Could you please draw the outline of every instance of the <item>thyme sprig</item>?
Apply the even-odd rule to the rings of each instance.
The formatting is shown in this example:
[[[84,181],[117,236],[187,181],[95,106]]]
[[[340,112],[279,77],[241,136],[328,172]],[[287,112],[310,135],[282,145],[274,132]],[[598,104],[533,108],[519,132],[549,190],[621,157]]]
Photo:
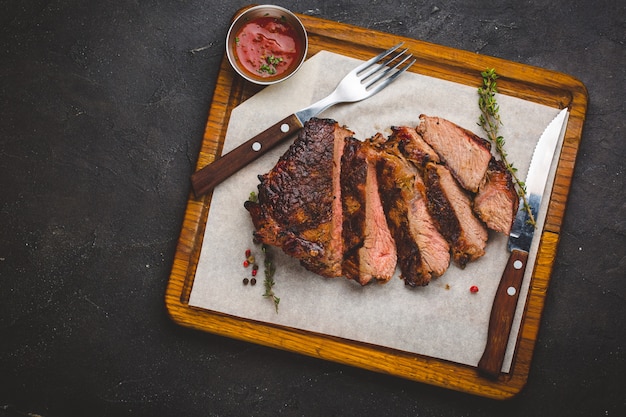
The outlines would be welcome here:
[[[503,136],[499,135],[499,128],[502,124],[499,112],[499,106],[496,99],[497,89],[497,81],[498,76],[494,68],[480,72],[483,80],[482,86],[478,90],[479,99],[478,101],[481,114],[479,118],[479,124],[487,134],[490,141],[494,144],[495,148],[507,170],[512,176],[518,196],[523,199],[523,205],[528,214],[529,218],[528,222],[535,227],[536,223],[526,196],[526,184],[517,177],[517,169],[508,160],[508,156],[504,148],[505,142]]]
[[[267,245],[263,244],[262,246],[262,250],[264,254],[264,270],[265,278],[264,283],[265,291],[263,296],[272,300],[277,314],[280,300],[275,294],[273,289],[275,282],[273,278],[275,271],[275,266],[273,263],[271,253]]]
[[[264,282],[264,287],[265,291],[263,296],[272,300],[277,314],[278,312],[278,307],[280,300],[276,295],[273,289],[275,282],[273,278],[276,269],[273,260],[269,246],[265,244],[261,244],[261,249],[264,256],[264,273],[265,277]],[[258,196],[256,192],[252,191],[249,195],[248,200],[252,202],[258,202]]]

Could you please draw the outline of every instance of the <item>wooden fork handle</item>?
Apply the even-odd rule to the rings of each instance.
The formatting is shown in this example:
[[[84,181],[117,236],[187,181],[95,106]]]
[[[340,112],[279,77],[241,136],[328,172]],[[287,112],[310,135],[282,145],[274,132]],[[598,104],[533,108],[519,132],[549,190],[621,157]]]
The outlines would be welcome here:
[[[304,126],[295,114],[291,114],[268,128],[251,139],[229,152],[223,155],[208,165],[197,171],[191,177],[192,188],[197,199],[212,190],[216,186],[236,172],[261,156],[279,144],[293,135]]]

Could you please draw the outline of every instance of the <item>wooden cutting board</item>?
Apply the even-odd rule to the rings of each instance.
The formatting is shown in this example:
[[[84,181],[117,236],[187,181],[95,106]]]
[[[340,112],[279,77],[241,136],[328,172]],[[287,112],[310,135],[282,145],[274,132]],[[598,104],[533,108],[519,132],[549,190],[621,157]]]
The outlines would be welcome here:
[[[304,15],[298,15],[307,29],[309,40],[309,56],[325,50],[360,59],[367,59],[401,41],[414,53],[418,62],[411,68],[413,72],[478,88],[481,82],[480,71],[494,67],[499,75],[498,86],[501,93],[556,108],[569,108],[570,114],[536,261],[533,271],[511,370],[494,380],[481,377],[475,368],[429,357],[275,325],[243,319],[190,306],[188,302],[197,267],[211,201],[210,195],[199,199],[190,194],[165,297],[166,309],[176,323],[195,329],[316,357],[434,385],[496,399],[510,398],[518,393],[526,383],[557,247],[587,107],[586,87],[578,80],[565,74],[442,46]],[[235,74],[223,56],[196,169],[200,169],[220,155],[232,109],[263,88],[246,82]]]

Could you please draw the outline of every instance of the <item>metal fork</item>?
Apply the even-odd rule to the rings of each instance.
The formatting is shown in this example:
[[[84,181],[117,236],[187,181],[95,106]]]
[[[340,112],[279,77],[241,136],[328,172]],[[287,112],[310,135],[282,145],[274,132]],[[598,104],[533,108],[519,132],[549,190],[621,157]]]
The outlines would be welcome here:
[[[200,197],[210,191],[217,185],[236,172],[303,128],[305,122],[331,106],[340,103],[358,102],[374,95],[389,85],[411,66],[415,61],[406,48],[398,50],[404,43],[400,43],[358,66],[348,73],[339,83],[332,93],[315,103],[281,120],[254,137],[193,174],[191,178],[193,191],[196,197]]]

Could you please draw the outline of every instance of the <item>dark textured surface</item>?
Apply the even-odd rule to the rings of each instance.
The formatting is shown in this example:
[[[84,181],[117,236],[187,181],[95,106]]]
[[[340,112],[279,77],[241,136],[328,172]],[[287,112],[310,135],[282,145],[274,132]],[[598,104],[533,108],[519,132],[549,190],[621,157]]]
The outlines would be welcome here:
[[[163,300],[196,156],[199,148],[230,17],[245,2],[116,0],[103,2],[0,0],[0,321],[0,416],[365,416],[626,416],[626,226],[625,171],[626,12],[623,1],[405,1],[396,0],[288,1],[279,3],[295,11],[568,73],[582,80],[590,91],[589,107],[563,231],[527,387],[513,400],[501,403],[189,330],[174,325],[166,315]]]

